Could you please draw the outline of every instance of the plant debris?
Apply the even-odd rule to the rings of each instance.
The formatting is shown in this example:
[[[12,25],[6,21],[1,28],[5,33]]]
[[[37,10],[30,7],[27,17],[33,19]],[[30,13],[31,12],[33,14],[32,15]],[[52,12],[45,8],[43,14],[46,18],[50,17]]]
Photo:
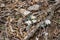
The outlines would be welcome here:
[[[60,40],[60,0],[0,0],[0,40]]]

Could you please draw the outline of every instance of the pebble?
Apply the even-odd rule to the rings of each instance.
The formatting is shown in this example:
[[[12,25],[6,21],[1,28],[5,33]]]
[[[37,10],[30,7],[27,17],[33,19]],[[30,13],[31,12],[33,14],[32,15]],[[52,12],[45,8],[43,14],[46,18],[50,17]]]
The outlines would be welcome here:
[[[20,13],[21,13],[26,16],[26,15],[30,14],[30,11],[24,9],[20,9]]]
[[[28,11],[29,9],[30,11],[33,10],[39,10],[39,5],[35,4],[35,5],[28,7]]]

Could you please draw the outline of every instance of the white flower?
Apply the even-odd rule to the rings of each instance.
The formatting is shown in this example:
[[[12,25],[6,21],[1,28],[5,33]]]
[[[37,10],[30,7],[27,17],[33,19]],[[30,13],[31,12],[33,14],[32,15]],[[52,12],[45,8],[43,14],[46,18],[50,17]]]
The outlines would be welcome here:
[[[36,40],[38,40],[40,39],[36,37]]]
[[[32,15],[31,16],[30,15],[31,19],[35,19],[37,17]]]
[[[45,33],[45,36],[49,35],[47,34],[49,33]]]
[[[33,23],[29,20],[25,22],[25,23],[29,25]]]
[[[32,20],[33,23],[36,23],[38,21],[36,20]]]
[[[46,32],[44,32],[44,35],[47,36],[49,34]]]
[[[45,19],[45,24],[48,24],[46,25],[51,24],[51,21],[47,19],[46,21]]]

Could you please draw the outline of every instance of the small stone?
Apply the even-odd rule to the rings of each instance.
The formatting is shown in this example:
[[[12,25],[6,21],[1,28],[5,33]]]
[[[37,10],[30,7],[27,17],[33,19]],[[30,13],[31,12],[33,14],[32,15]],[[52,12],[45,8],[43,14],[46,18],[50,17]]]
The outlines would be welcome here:
[[[30,11],[33,10],[39,10],[39,5],[35,4],[35,5],[28,7],[28,11],[29,9]]]
[[[47,19],[46,21],[45,19],[45,24],[48,24],[46,25],[51,24],[51,21]]]

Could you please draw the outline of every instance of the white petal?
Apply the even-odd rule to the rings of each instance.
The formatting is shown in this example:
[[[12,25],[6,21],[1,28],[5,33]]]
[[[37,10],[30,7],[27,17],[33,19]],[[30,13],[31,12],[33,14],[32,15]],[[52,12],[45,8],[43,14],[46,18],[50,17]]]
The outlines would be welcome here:
[[[47,34],[49,33],[45,33],[45,36],[49,35]]]
[[[35,19],[37,17],[32,15],[31,18],[31,19]]]
[[[29,21],[31,20],[24,22],[29,25],[33,22]]]
[[[49,34],[46,32],[44,32],[45,36],[47,36]]]
[[[48,24],[46,25],[51,24],[51,21],[47,19],[46,21],[45,19],[45,24]]]
[[[36,37],[36,40],[40,39]]]
[[[38,21],[36,20],[32,20],[33,23],[36,23]]]

